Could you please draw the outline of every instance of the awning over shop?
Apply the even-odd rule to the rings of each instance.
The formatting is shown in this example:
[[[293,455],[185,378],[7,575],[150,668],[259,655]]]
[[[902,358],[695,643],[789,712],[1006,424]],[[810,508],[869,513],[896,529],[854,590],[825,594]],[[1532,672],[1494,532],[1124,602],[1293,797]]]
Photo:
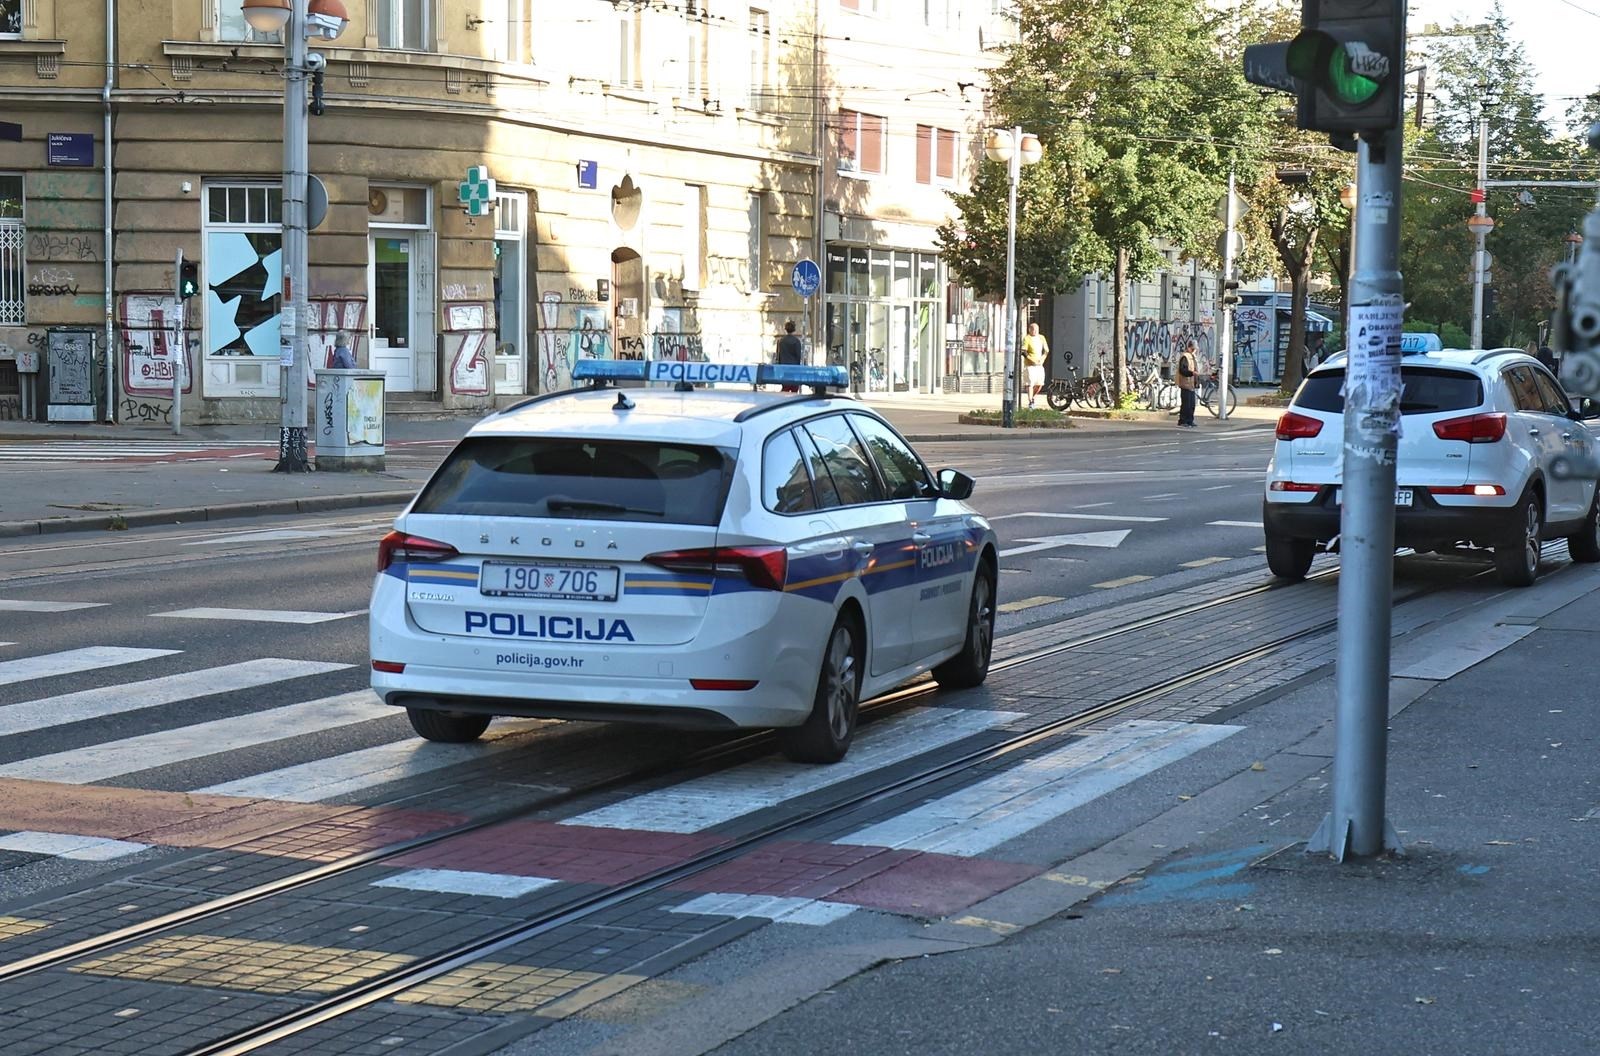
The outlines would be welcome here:
[[[1334,329],[1335,324],[1333,320],[1326,316],[1308,309],[1306,313],[1305,328],[1307,332],[1328,332]]]

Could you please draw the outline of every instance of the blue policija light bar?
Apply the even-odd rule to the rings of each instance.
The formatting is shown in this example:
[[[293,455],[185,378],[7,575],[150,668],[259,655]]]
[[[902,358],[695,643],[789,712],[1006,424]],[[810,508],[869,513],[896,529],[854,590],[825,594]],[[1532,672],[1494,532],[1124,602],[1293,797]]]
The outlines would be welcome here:
[[[842,366],[809,366],[786,364],[748,364],[666,360],[662,361],[581,359],[572,367],[573,382],[606,383],[620,381],[645,381],[686,384],[772,384],[842,389],[848,387],[848,374]]]
[[[646,380],[648,364],[641,360],[580,359],[572,368],[571,375],[573,382],[584,381],[599,382],[629,380],[640,381]]]

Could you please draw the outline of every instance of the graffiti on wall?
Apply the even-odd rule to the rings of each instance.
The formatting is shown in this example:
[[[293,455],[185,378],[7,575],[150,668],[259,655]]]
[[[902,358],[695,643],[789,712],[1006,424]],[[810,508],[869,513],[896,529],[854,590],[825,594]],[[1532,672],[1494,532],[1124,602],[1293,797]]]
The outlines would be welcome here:
[[[1273,307],[1240,305],[1234,312],[1234,337],[1235,371],[1240,381],[1263,381],[1273,377],[1275,352],[1273,327],[1275,311]]]
[[[171,395],[175,369],[180,369],[185,394],[193,391],[192,365],[194,353],[199,349],[199,334],[195,329],[185,329],[182,355],[178,354],[177,325],[179,314],[178,300],[172,293],[154,292],[133,292],[120,295],[119,304],[123,390],[130,397]]]
[[[571,335],[573,359],[593,358],[598,359],[612,358],[610,343],[610,334],[605,310],[597,307],[578,307],[573,309],[574,323]]]
[[[552,391],[570,382],[570,363],[564,336],[558,333],[561,299],[558,293],[550,291],[542,295],[539,306],[540,323],[538,330],[539,366],[543,392]]]
[[[1142,318],[1127,320],[1124,331],[1124,352],[1131,376],[1141,377],[1153,370],[1169,376],[1177,357],[1189,341],[1195,341],[1201,374],[1209,373],[1217,368],[1214,324],[1210,321],[1168,320]],[[1110,370],[1112,350],[1112,325],[1110,320],[1097,320],[1088,366],[1090,370],[1102,366]]]
[[[487,395],[489,391],[489,356],[493,334],[489,323],[487,305],[483,302],[466,301],[446,303],[446,331],[444,335],[445,351],[450,357],[449,383],[451,392],[457,395]]]
[[[702,339],[698,333],[686,332],[682,308],[667,308],[662,311],[661,323],[653,335],[654,353],[656,359],[679,361],[705,361],[706,356]]]

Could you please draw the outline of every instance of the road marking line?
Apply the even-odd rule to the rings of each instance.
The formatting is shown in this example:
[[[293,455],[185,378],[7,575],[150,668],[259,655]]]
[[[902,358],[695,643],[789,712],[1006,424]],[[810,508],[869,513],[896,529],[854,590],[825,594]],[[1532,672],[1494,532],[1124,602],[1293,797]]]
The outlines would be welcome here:
[[[414,737],[294,765],[194,790],[200,793],[304,803],[321,802],[383,784],[461,764],[476,762],[508,749],[524,747],[526,742],[513,736],[550,724],[555,720],[500,720],[496,721],[479,740],[466,744],[434,743]]]
[[[985,731],[1021,716],[1014,712],[934,707],[914,709],[862,729],[845,760],[825,767],[770,758],[741,765],[644,794],[563,820],[560,824],[657,832],[693,833],[832,786]]]
[[[1093,584],[1095,588],[1111,589],[1133,584],[1149,580],[1154,577],[1144,575],[1133,575],[1117,579]]]
[[[73,784],[88,784],[158,767],[397,715],[398,710],[380,702],[371,690],[363,690],[252,713],[21,760],[0,766],[0,776]]]
[[[1235,527],[1261,529],[1264,527],[1263,522],[1259,521],[1225,520],[1218,520],[1207,523],[1211,526]]]
[[[1009,557],[1067,546],[1082,546],[1104,548],[1116,548],[1132,533],[1128,528],[1106,531],[1068,534],[1046,537],[1018,539],[1020,543],[1029,544],[1007,548],[1000,551],[1000,556]]]
[[[255,622],[300,624],[315,624],[365,615],[366,609],[343,612],[330,612],[200,607],[152,614],[157,617],[224,621],[229,620]]]
[[[669,910],[675,913],[767,919],[778,922],[816,926],[822,926],[849,915],[856,910],[856,906],[797,897],[741,894],[711,893],[702,895]]]
[[[150,845],[107,838],[35,831],[19,831],[0,837],[0,851],[8,851],[47,855],[78,861],[105,861],[147,850]]]
[[[1132,720],[1025,761],[1005,771],[834,841],[841,844],[909,849],[973,858],[1159,769],[1226,738],[1243,728],[1239,726]]]
[[[1055,596],[1035,596],[1016,601],[1005,603],[997,606],[997,611],[1003,613],[1009,613],[1063,600],[1063,598]]]
[[[553,879],[445,869],[414,869],[374,881],[370,886],[442,893],[472,895],[509,899],[519,897],[559,882]]]
[[[76,673],[137,662],[177,654],[178,650],[92,646],[0,662],[0,685]]]
[[[1230,558],[1218,556],[1212,556],[1204,558],[1182,563],[1180,567],[1189,568],[1198,568],[1207,566],[1212,564],[1221,563],[1231,560]]]
[[[1227,484],[1229,485],[1223,485],[1211,486],[1199,489],[1203,491],[1208,491],[1228,490],[1236,485]]]
[[[0,599],[0,612],[19,612],[50,613],[65,612],[97,607],[104,607],[109,603],[33,601],[17,599]]]
[[[246,542],[303,540],[335,537],[365,531],[364,526],[352,526],[317,530],[309,529],[268,529],[207,538],[185,543],[184,546],[212,546]]]
[[[1265,553],[1267,548],[1263,545],[1263,546],[1252,547],[1252,552],[1261,553]]]
[[[1181,493],[1163,493],[1159,494],[1146,496],[1146,500],[1159,500],[1179,497]]]
[[[989,518],[991,521],[1025,517],[1059,519],[1073,519],[1146,523],[1161,523],[1170,518],[1158,517],[1123,515],[1084,514],[1077,513],[1032,511],[1001,515]],[[1108,503],[1095,505],[1110,505]]]
[[[183,674],[114,685],[23,702],[0,707],[0,736],[53,728],[59,725],[134,711],[203,696],[253,688],[272,683],[350,668],[349,664],[271,658],[262,658]]]
[[[1109,501],[1105,502],[1101,502],[1077,505],[1071,508],[1078,510],[1100,508],[1113,504]]]

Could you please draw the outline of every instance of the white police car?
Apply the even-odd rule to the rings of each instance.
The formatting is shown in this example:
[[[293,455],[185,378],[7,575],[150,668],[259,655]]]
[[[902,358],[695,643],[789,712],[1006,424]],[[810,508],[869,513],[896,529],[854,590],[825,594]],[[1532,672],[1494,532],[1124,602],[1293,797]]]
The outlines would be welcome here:
[[[474,425],[382,540],[370,611],[372,686],[387,703],[405,707],[416,731],[432,741],[470,741],[497,715],[635,721],[708,727],[779,727],[782,750],[799,761],[835,762],[849,749],[860,701],[930,669],[942,686],[975,687],[987,676],[993,632],[998,545],[989,524],[965,503],[973,480],[950,468],[934,476],[896,431],[871,408],[826,392],[848,380],[839,368],[585,360],[573,372],[589,386],[535,397]],[[753,390],[751,383],[806,385],[812,392],[795,395]],[[676,381],[675,387],[607,387],[621,380]],[[737,388],[695,388],[702,382],[733,382]]]
[[[1407,334],[1403,338],[1400,370],[1402,427],[1396,459],[1395,544],[1420,551],[1452,552],[1467,547],[1491,549],[1500,581],[1509,586],[1529,586],[1537,578],[1542,540],[1565,538],[1574,561],[1600,563],[1600,496],[1594,478],[1554,472],[1558,463],[1591,460],[1600,446],[1591,425],[1597,414],[1588,404],[1579,410],[1547,368],[1518,349],[1445,350],[1435,335]],[[1330,543],[1340,532],[1345,362],[1342,353],[1309,374],[1277,425],[1275,450],[1268,468],[1263,511],[1267,562],[1275,576],[1296,580],[1305,577],[1317,549]]]

